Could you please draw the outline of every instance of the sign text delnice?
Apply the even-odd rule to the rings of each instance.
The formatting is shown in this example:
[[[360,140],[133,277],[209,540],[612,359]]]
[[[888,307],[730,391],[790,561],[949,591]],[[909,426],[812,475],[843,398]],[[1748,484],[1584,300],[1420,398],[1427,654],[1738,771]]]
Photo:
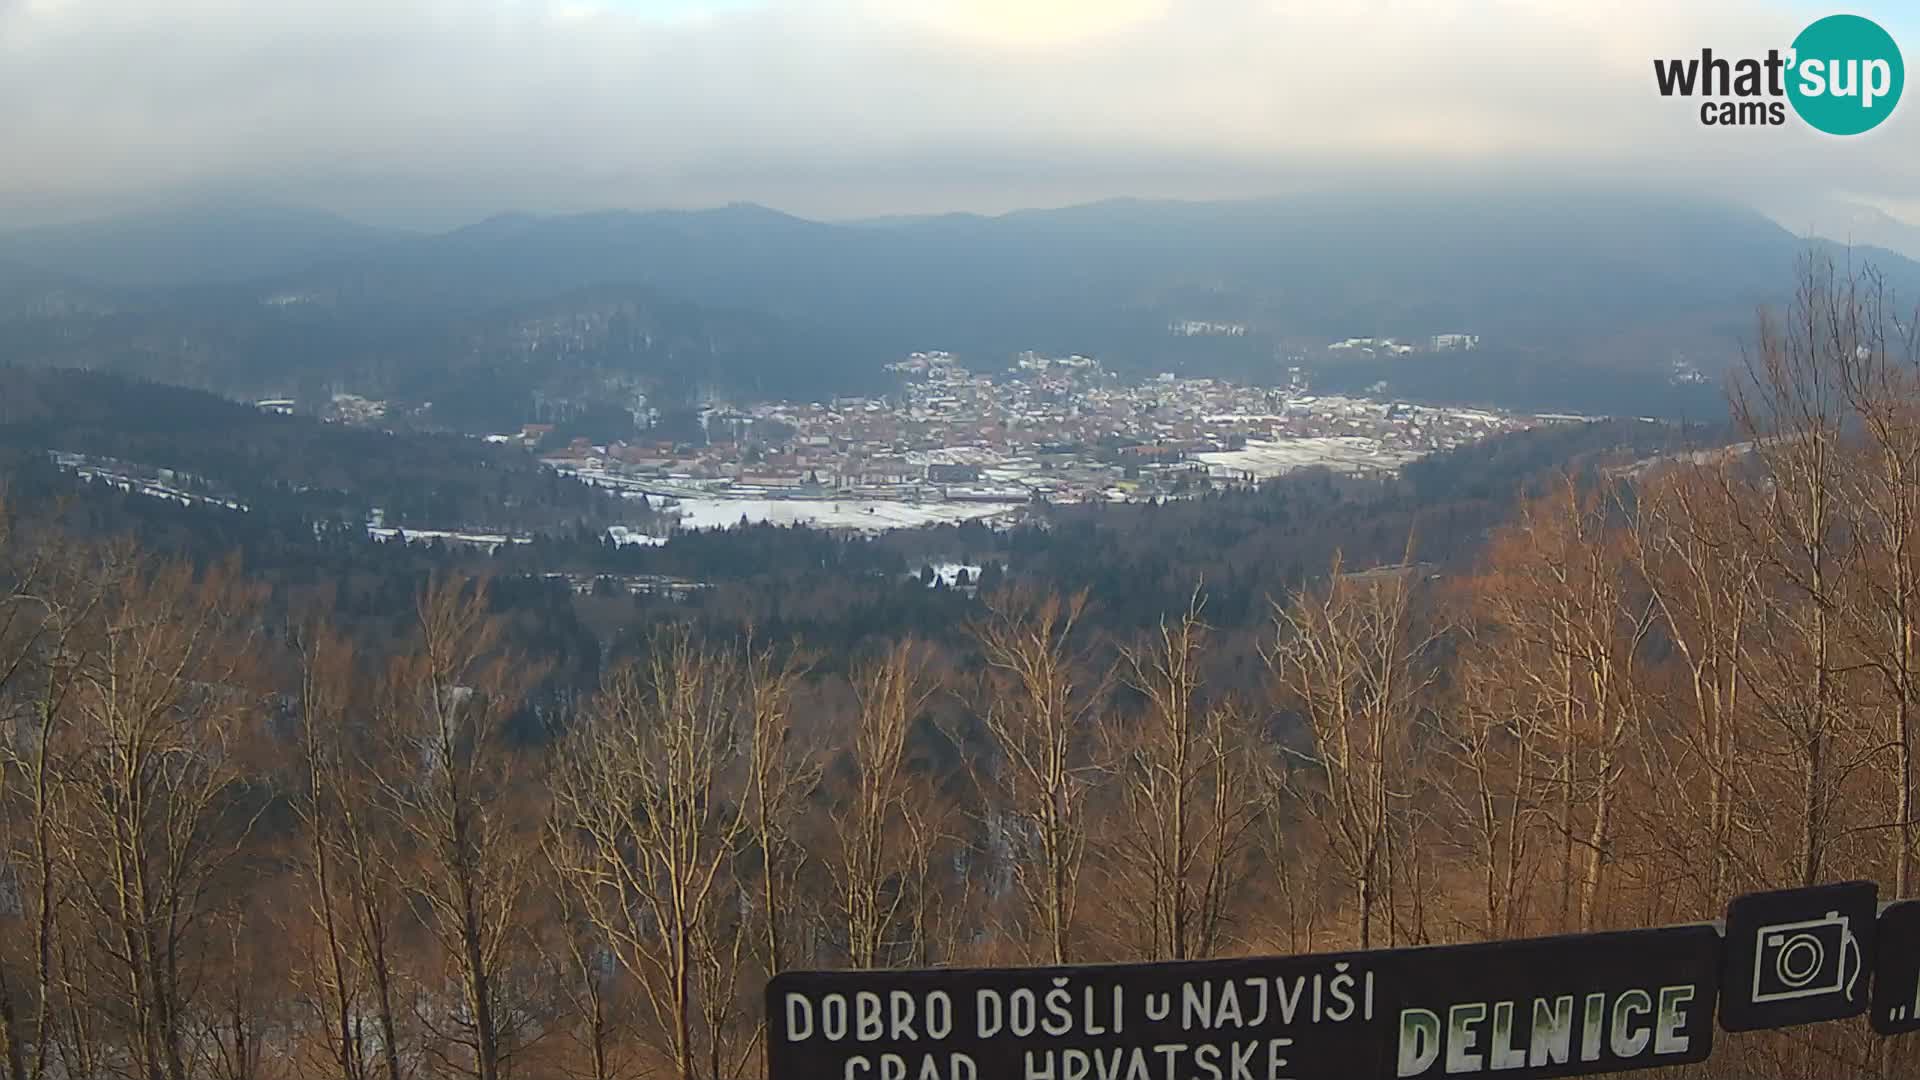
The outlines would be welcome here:
[[[767,986],[769,1080],[1376,1080],[1488,1075],[1523,1080],[1678,1066],[1708,1061],[1716,1032],[1777,1028],[1870,1015],[1873,1028],[1885,1036],[1920,1031],[1920,900],[1880,905],[1873,882],[1856,881],[1737,897],[1718,923],[1469,944],[1304,956],[1017,969],[788,972]]]
[[[779,976],[769,988],[774,1080],[1002,1080],[1289,1080],[1307,1077],[1427,1077],[1481,1073],[1546,1077],[1703,1061],[1711,1050],[1720,937],[1715,928],[1704,926],[1312,957],[991,971],[799,973]]]

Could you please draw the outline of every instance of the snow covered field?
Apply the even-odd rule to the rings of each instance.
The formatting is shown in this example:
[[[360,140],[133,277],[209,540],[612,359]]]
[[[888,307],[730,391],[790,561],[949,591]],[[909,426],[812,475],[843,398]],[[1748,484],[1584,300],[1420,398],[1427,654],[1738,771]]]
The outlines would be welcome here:
[[[1194,459],[1207,464],[1214,474],[1251,472],[1258,480],[1276,476],[1305,466],[1324,465],[1337,469],[1393,469],[1420,456],[1419,451],[1384,448],[1376,439],[1357,436],[1328,436],[1289,439],[1281,442],[1249,440],[1243,450],[1196,453]]]
[[[1019,507],[1001,503],[914,503],[880,500],[784,500],[709,498],[704,499],[684,498],[678,502],[683,528],[700,529],[725,528],[739,523],[743,516],[749,521],[880,531],[993,517],[1015,511]]]
[[[934,502],[913,503],[880,499],[795,500],[713,497],[683,497],[677,502],[683,529],[725,528],[739,523],[743,516],[749,521],[809,525],[824,528],[846,528],[875,532],[943,523],[1014,516],[1021,507],[1008,503]],[[1311,465],[1327,465],[1334,468],[1391,470],[1421,455],[1417,450],[1384,448],[1378,440],[1357,436],[1327,436],[1274,441],[1250,440],[1243,450],[1198,453],[1192,456],[1218,475],[1251,473],[1259,480]],[[1034,479],[1028,468],[987,469],[987,479],[1006,484]]]
[[[607,538],[617,546],[661,546],[667,543],[669,538],[634,532],[625,526],[617,525],[608,527]]]
[[[527,544],[532,542],[530,537],[511,537],[499,534],[482,534],[451,531],[388,527],[368,525],[368,535],[378,542],[389,542],[397,540],[403,543],[413,543],[437,540],[448,543],[480,547],[492,551],[506,544]]]

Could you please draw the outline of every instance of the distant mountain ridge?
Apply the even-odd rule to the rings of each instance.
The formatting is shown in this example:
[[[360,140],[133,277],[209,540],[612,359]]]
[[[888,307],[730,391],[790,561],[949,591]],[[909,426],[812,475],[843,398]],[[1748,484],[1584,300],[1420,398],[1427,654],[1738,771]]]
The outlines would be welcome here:
[[[393,235],[307,214],[217,214],[0,235],[0,263],[110,281],[90,304],[34,308],[31,281],[12,290],[0,269],[0,320],[14,312],[0,361],[98,365],[243,392],[290,385],[338,385],[371,395],[485,394],[494,421],[528,414],[533,396],[573,401],[609,387],[624,395],[647,388],[676,401],[717,388],[749,395],[810,396],[885,388],[881,365],[915,349],[947,349],[990,371],[1021,350],[1096,355],[1118,370],[1272,379],[1331,341],[1359,335],[1421,340],[1438,333],[1479,334],[1482,352],[1440,370],[1327,368],[1327,377],[1444,387],[1452,371],[1477,401],[1526,384],[1544,408],[1658,412],[1666,374],[1679,359],[1709,370],[1736,357],[1753,330],[1755,308],[1790,298],[1797,260],[1834,245],[1808,242],[1753,211],[1703,199],[1617,193],[1453,190],[1340,191],[1236,202],[1121,200],[992,216],[954,214],[839,224],[813,221],[748,203],[695,211],[606,211],[558,216],[506,214],[438,235]],[[1890,252],[1855,247],[1851,260],[1876,264],[1903,296],[1920,296],[1920,264]],[[1224,339],[1173,335],[1169,326],[1190,321],[1243,327]],[[1646,391],[1604,406],[1582,399],[1607,383]],[[160,253],[185,250],[198,260],[169,281]],[[128,254],[113,275],[100,274],[102,251]],[[243,255],[211,253],[230,237],[248,238]],[[272,268],[235,278],[245,264]]]
[[[1622,330],[1671,328],[1700,342],[1749,328],[1754,305],[1790,295],[1795,260],[1808,244],[1752,211],[1699,201],[1531,195],[1499,198],[1440,194],[1334,195],[1229,203],[1116,201],[990,217],[955,215],[856,225],[828,225],[745,205],[694,212],[615,212],[515,220],[511,228],[478,227],[421,239],[294,276],[293,286],[370,304],[433,302],[500,303],[612,282],[641,283],[698,304],[753,309],[862,331],[890,349],[936,347],[993,355],[1028,347],[1115,354],[1147,362],[1164,341],[1145,346],[1173,318],[1244,322],[1278,338],[1422,335],[1463,330],[1534,346],[1579,339],[1578,360],[1595,362]],[[1894,278],[1920,280],[1920,267],[1900,256],[1862,250]]]
[[[196,205],[81,222],[0,232],[0,260],[108,286],[153,288],[239,282],[292,271],[329,258],[370,251],[409,234],[373,228],[321,211],[265,205]]]
[[[1827,198],[1800,205],[1773,209],[1769,216],[1794,234],[1820,237],[1838,244],[1880,248],[1897,252],[1909,258],[1920,259],[1920,225],[1902,220],[1876,207],[1840,199]]]

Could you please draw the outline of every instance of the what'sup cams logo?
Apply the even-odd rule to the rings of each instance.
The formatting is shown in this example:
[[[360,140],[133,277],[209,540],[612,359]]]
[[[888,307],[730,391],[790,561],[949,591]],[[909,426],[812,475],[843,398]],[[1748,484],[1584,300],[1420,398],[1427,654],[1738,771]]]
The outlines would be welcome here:
[[[1662,97],[1703,98],[1698,110],[1701,124],[1709,126],[1777,126],[1786,123],[1787,105],[1811,127],[1831,135],[1856,135],[1877,127],[1894,111],[1905,83],[1901,52],[1890,34],[1870,19],[1841,13],[1821,19],[1803,29],[1786,52],[1771,48],[1764,58],[1728,59],[1703,48],[1698,58],[1653,60],[1656,84]]]

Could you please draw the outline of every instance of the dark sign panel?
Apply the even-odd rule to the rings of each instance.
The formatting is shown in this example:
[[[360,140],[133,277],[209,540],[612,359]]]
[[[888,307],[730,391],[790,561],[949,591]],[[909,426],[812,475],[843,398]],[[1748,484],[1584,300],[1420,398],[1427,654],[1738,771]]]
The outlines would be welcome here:
[[[1491,1074],[1521,1080],[1702,1062],[1711,1049],[1721,951],[1718,931],[1702,925],[1469,945],[1284,958],[1055,968],[783,974],[768,986],[770,1080],[1361,1080]]]
[[[1870,1019],[1874,1030],[1886,1036],[1920,1031],[1920,901],[1904,900],[1890,904],[1881,911],[1878,922]]]
[[[1721,1026],[1731,1032],[1776,1028],[1856,1016],[1867,1010],[1877,919],[1877,885],[1864,881],[1745,895],[1729,904],[1725,933],[1726,965],[1722,979]]]

